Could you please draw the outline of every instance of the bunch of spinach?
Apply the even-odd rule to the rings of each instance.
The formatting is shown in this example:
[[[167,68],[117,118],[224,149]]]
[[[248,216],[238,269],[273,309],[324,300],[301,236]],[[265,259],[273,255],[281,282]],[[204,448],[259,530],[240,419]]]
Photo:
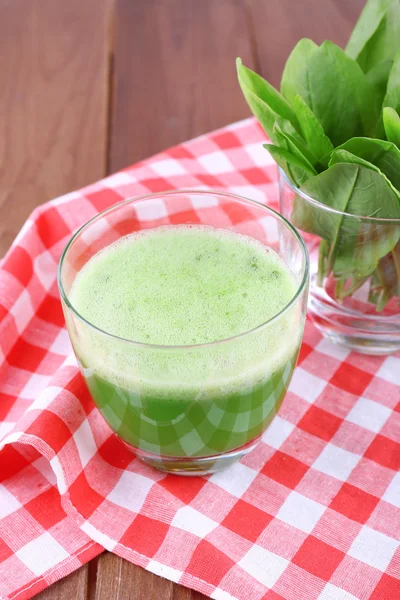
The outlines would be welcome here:
[[[340,302],[366,282],[370,284],[369,300],[381,311],[392,297],[400,298],[400,220],[400,189],[400,0],[368,0],[352,33],[345,51],[328,40],[319,46],[309,39],[300,40],[288,58],[282,76],[280,92],[260,76],[246,67],[237,59],[238,79],[247,102],[273,143],[264,145],[295,186],[314,199],[334,210],[326,211],[296,195],[292,215],[293,223],[302,230],[321,237],[318,273],[319,284],[332,275],[336,282],[336,297]],[[385,222],[369,221],[368,217],[394,220]]]

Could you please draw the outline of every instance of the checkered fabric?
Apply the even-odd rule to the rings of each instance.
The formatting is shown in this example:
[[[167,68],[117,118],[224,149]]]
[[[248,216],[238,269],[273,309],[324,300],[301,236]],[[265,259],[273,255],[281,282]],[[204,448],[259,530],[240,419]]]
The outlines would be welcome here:
[[[25,600],[83,564],[105,548],[150,571],[220,600],[311,600],[396,599],[400,593],[400,356],[371,357],[355,354],[326,342],[311,324],[307,323],[300,359],[283,405],[256,449],[224,472],[205,478],[182,478],[157,472],[136,459],[111,432],[92,401],[76,365],[65,328],[56,285],[56,265],[63,247],[73,231],[98,211],[133,195],[184,187],[226,189],[276,206],[277,193],[276,170],[262,144],[264,135],[253,120],[246,120],[169,150],[95,184],[35,209],[0,266],[0,583],[0,598]]]

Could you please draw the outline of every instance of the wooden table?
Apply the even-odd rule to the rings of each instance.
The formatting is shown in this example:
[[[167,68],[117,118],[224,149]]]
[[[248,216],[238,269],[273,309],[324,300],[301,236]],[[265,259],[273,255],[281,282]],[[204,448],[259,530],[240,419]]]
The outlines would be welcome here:
[[[244,62],[278,86],[282,68],[291,49],[299,38],[307,36],[319,43],[327,37],[344,46],[363,4],[364,0],[0,0],[0,257],[4,254],[23,223],[34,207],[56,196],[80,187],[169,146],[249,115],[236,80],[234,57],[241,56]],[[103,553],[100,557],[37,596],[38,600],[200,600],[203,596],[151,574],[109,553]]]

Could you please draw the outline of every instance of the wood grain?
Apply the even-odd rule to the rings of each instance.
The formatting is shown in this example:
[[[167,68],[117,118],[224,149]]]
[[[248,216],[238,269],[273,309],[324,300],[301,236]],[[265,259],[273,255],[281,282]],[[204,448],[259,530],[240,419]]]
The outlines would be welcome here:
[[[309,37],[319,44],[327,38],[344,47],[364,4],[365,0],[254,0],[246,0],[256,42],[255,46],[257,50],[256,61],[258,71],[275,86],[279,87],[282,70],[289,55],[297,41],[303,37]]]
[[[104,553],[98,558],[96,591],[95,600],[199,600],[207,600],[206,596],[194,591],[175,584],[167,580],[157,576],[131,564],[121,558],[109,553]]]
[[[8,216],[0,219],[0,258],[33,208],[44,201],[100,178],[105,173],[108,89],[108,29],[110,18],[111,0],[69,0],[65,2],[53,0],[0,0],[0,214]]]
[[[65,578],[53,584],[42,592],[35,596],[36,600],[87,600],[88,576],[88,565],[86,565],[74,572]]]
[[[247,64],[253,65],[251,44],[248,28],[247,13],[244,0],[149,0],[143,1],[117,0],[115,28],[114,88],[109,169],[113,171],[179,142],[241,118],[249,114],[236,80],[235,57],[240,55]]]

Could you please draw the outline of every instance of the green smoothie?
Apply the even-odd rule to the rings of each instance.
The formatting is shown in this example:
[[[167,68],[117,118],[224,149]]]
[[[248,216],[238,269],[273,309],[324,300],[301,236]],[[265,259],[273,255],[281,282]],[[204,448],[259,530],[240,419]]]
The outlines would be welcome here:
[[[279,409],[294,367],[300,342],[302,322],[297,309],[292,308],[276,319],[260,327],[285,308],[295,294],[298,284],[291,271],[276,253],[252,238],[226,230],[196,225],[176,225],[142,231],[123,238],[92,257],[77,275],[69,295],[70,302],[81,316],[100,330],[82,324],[78,331],[72,331],[71,338],[92,396],[109,424],[124,440],[137,449],[160,456],[209,456],[241,447],[258,438]]]

